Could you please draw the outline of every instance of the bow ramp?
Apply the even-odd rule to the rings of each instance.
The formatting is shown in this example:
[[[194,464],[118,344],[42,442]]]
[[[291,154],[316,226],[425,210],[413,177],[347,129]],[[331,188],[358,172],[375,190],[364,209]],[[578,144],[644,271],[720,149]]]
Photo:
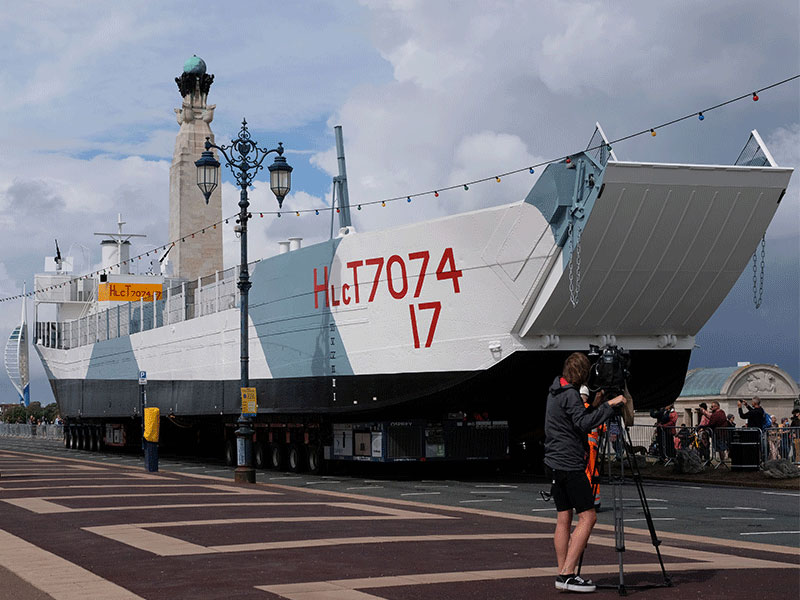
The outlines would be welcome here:
[[[613,344],[616,336],[628,336],[628,345],[636,346],[635,336],[660,336],[662,347],[688,344],[730,291],[765,232],[785,192],[793,169],[775,167],[765,148],[763,166],[709,166],[609,161],[602,175],[602,184],[592,207],[587,207],[584,230],[577,217],[543,286],[523,312],[518,324],[518,334],[525,337],[606,336],[603,340]]]

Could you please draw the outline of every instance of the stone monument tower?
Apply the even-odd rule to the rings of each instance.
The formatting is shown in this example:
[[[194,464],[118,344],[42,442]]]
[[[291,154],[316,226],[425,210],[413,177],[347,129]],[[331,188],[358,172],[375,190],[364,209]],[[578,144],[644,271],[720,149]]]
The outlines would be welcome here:
[[[219,185],[211,195],[207,205],[196,183],[196,172],[195,161],[199,159],[203,151],[206,136],[215,141],[210,126],[216,105],[207,105],[207,96],[214,77],[206,73],[206,63],[196,55],[186,61],[181,76],[175,79],[183,99],[182,107],[175,110],[180,129],[177,136],[170,174],[170,211],[169,234],[172,241],[182,240],[171,249],[169,257],[172,264],[174,276],[191,280],[223,269],[222,236],[222,226],[212,226],[222,220],[221,191]]]

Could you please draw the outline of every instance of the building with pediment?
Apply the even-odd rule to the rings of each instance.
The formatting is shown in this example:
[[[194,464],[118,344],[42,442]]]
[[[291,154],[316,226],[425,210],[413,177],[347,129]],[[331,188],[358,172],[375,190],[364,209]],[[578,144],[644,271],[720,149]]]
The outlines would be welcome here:
[[[737,426],[743,426],[745,421],[738,416],[738,401],[743,400],[751,401],[753,397],[758,396],[766,412],[777,417],[778,421],[784,417],[791,417],[791,412],[800,394],[800,387],[789,374],[776,365],[760,364],[744,364],[736,367],[708,368],[700,368],[689,371],[679,398],[675,401],[675,408],[678,414],[678,424],[693,426],[698,424],[700,417],[697,410],[699,403],[704,402],[708,405],[714,401],[719,402],[721,409],[727,414],[735,415]]]

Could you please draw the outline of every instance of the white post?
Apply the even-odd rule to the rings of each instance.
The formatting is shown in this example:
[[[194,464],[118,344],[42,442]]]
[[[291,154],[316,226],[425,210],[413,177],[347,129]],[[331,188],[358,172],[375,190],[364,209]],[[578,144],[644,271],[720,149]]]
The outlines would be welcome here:
[[[187,304],[186,289],[186,285],[184,281],[181,285],[182,289],[183,318],[182,319],[184,322],[187,318]]]
[[[197,285],[195,297],[195,317],[201,316],[204,314],[203,305],[202,283],[202,279],[200,276],[197,281]]]
[[[168,283],[166,299],[165,309],[165,324],[168,325],[170,324],[170,314],[171,292],[172,286]]]
[[[143,301],[143,297],[144,296],[140,297],[140,333],[144,330],[143,326],[144,324],[144,320],[143,316],[144,312]]]
[[[154,330],[157,326],[157,295],[154,290],[153,295],[153,323],[152,327]]]

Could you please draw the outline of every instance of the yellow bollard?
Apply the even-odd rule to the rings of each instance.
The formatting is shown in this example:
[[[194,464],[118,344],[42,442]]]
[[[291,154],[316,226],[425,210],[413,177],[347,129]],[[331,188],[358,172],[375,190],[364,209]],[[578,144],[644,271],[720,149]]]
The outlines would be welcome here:
[[[160,412],[158,408],[154,407],[150,407],[144,409],[144,449],[145,469],[150,472],[158,472],[158,448],[159,434]]]
[[[149,407],[144,409],[144,419],[145,423],[144,428],[144,439],[149,442],[158,443],[159,439],[160,409],[156,407]]]

